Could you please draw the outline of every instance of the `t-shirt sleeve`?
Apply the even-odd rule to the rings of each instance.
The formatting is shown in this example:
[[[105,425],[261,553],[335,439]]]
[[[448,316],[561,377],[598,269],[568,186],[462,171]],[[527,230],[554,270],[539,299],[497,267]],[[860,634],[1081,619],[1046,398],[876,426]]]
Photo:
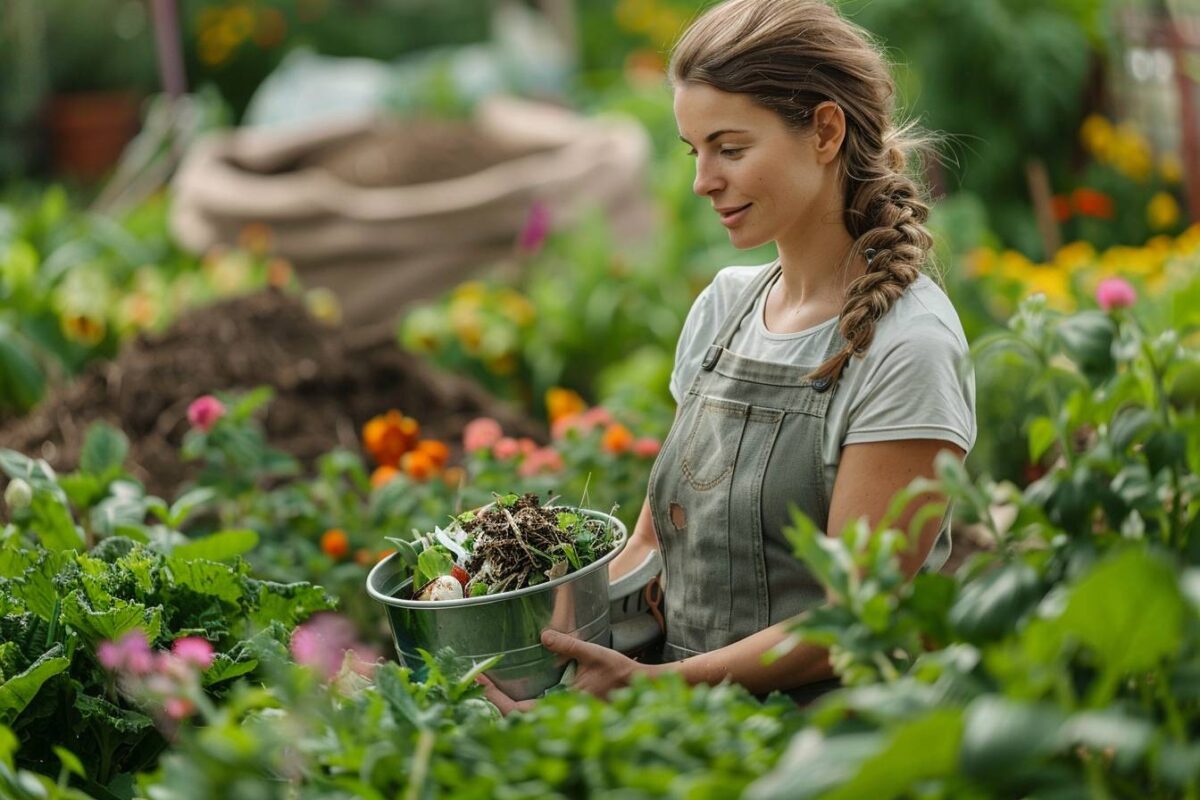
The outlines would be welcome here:
[[[976,432],[974,397],[974,376],[969,364],[966,345],[933,315],[912,320],[897,337],[888,342],[875,341],[863,363],[864,377],[849,411],[847,430],[843,444],[910,439],[938,439],[950,441],[967,451],[973,446]]]
[[[707,347],[706,337],[711,338],[713,284],[709,284],[696,298],[685,320],[677,345],[674,364],[671,375],[669,389],[678,407],[681,403],[699,367],[702,357],[699,352]]]

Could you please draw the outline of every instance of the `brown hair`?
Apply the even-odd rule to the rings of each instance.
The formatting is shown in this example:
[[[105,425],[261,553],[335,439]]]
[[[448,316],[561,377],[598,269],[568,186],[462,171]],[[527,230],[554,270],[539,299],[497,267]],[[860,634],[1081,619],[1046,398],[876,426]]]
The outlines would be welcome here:
[[[920,273],[934,241],[924,226],[929,211],[918,185],[904,173],[907,152],[928,142],[911,135],[912,126],[897,127],[893,120],[894,85],[888,66],[868,33],[819,0],[729,0],[708,10],[689,27],[673,50],[668,73],[673,84],[702,83],[722,91],[750,95],[756,102],[780,115],[790,126],[803,131],[811,122],[815,106],[833,100],[843,109],[847,125],[840,158],[846,200],[842,220],[856,243],[847,258],[868,257],[868,271],[849,285],[838,328],[849,344],[808,377],[835,383],[851,356],[864,354],[873,339],[875,325]]]

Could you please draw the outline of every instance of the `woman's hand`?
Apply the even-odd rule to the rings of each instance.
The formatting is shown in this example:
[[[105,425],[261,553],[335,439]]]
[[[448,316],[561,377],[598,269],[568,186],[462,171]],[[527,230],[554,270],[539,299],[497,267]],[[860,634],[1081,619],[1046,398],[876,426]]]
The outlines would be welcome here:
[[[588,692],[605,699],[612,690],[628,685],[635,673],[653,674],[659,667],[640,663],[612,649],[591,643],[549,629],[542,632],[541,644],[561,657],[560,663],[572,660],[576,661],[576,672],[570,688]],[[485,688],[485,696],[506,716],[513,711],[527,711],[535,705],[535,700],[516,701],[509,697],[484,676],[480,675],[477,679]]]

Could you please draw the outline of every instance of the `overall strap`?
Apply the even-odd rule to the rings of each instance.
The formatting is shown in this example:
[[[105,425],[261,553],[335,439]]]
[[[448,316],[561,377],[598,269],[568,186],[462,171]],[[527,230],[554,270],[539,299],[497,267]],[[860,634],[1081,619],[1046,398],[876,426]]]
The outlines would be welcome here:
[[[738,298],[729,314],[708,349],[701,365],[703,370],[710,371],[716,366],[721,354],[732,342],[734,336],[743,319],[753,310],[758,295],[781,271],[781,263],[777,260],[772,264],[763,268],[747,286]]]

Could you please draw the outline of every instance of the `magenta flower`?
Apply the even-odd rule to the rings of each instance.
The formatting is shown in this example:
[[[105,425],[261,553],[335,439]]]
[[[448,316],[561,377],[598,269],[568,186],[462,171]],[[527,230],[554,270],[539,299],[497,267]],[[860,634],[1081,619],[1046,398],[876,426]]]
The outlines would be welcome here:
[[[1120,278],[1109,278],[1102,281],[1096,289],[1096,300],[1099,306],[1106,311],[1130,307],[1136,303],[1137,297],[1136,291],[1130,283]]]
[[[548,206],[538,200],[531,205],[528,216],[518,238],[518,248],[523,254],[534,255],[540,250],[550,231],[551,225],[550,212]]]
[[[490,448],[502,438],[503,432],[499,423],[491,418],[484,417],[475,419],[465,426],[463,436],[463,445],[466,452],[471,453]]]
[[[97,659],[104,668],[112,672],[128,673],[135,676],[147,675],[155,668],[155,658],[145,634],[140,630],[134,630],[127,633],[119,640],[102,642],[97,649]]]
[[[205,639],[193,636],[181,638],[174,641],[171,652],[178,658],[184,662],[205,670],[211,666],[215,657],[211,644]]]
[[[632,450],[635,455],[642,458],[653,458],[657,456],[661,447],[661,443],[656,439],[652,437],[645,437],[636,440],[632,446]]]
[[[226,412],[226,408],[222,402],[212,395],[204,395],[193,401],[188,407],[187,414],[190,425],[206,434]]]

